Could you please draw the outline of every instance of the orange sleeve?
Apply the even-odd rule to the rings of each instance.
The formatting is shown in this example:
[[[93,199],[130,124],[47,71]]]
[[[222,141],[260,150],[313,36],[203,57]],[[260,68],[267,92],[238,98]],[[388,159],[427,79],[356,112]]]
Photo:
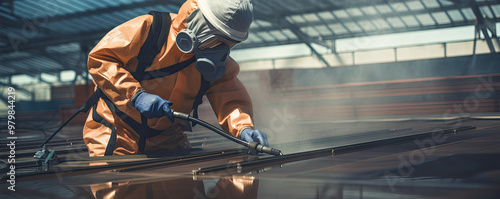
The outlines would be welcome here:
[[[126,22],[116,27],[103,37],[90,53],[88,60],[88,68],[93,80],[96,84],[108,97],[112,101],[121,109],[126,110],[130,107],[129,102],[132,97],[141,87],[140,83],[132,76],[131,71],[135,71],[137,66],[137,56],[143,43],[144,43],[148,34],[152,21],[152,15],[143,15]]]
[[[224,75],[221,79],[211,82],[210,88],[207,92],[206,95],[210,102],[212,107],[218,118],[219,123],[223,129],[229,132],[235,137],[239,137],[239,131],[244,127],[248,126],[253,128],[253,120],[252,122],[253,109],[251,100],[244,86],[237,77],[239,70],[239,65],[229,56],[226,62],[226,70]]]

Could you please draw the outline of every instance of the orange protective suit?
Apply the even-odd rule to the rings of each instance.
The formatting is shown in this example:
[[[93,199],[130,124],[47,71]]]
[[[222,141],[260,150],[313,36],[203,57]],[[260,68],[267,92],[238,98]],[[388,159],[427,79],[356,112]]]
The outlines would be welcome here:
[[[137,122],[141,124],[141,114],[130,105],[130,100],[139,89],[143,89],[148,93],[155,94],[174,103],[171,107],[175,111],[188,113],[192,111],[194,102],[201,85],[201,74],[196,70],[194,63],[176,73],[164,77],[138,82],[132,75],[138,65],[137,56],[147,37],[153,19],[152,15],[143,15],[122,24],[110,31],[95,47],[89,54],[88,68],[94,82],[118,109]],[[246,126],[253,127],[251,99],[243,85],[236,76],[239,72],[239,66],[232,58],[228,57],[224,76],[216,81],[212,81],[206,95],[218,119],[220,126],[234,136],[239,137],[239,131]],[[90,156],[104,156],[109,141],[112,137],[112,132],[116,131],[116,143],[112,149],[113,155],[138,154],[138,149],[139,134],[135,131],[116,114],[110,108],[101,98],[90,112],[83,130],[83,137],[88,149]],[[175,43],[175,38],[178,32],[186,28],[186,19],[191,12],[197,8],[197,0],[187,0],[180,9],[178,14],[171,14],[171,25],[168,37],[159,54],[156,55],[152,64],[146,71],[151,71],[171,66],[175,64],[192,58],[195,54],[185,54],[178,49]],[[167,117],[147,119],[147,127],[160,131],[158,135],[146,139],[144,153],[149,153],[190,148],[190,144],[183,132],[179,119],[172,123]],[[101,123],[95,120],[96,116],[102,118]]]
[[[191,178],[184,178],[170,179],[158,181],[135,182],[131,181],[123,182],[110,182],[103,184],[91,185],[90,188],[95,198],[152,198],[222,198],[257,198],[258,194],[259,180],[252,176],[235,176],[230,176],[220,177],[220,179],[206,179],[194,180]],[[212,181],[211,186],[205,186],[210,183],[204,183],[207,181]]]

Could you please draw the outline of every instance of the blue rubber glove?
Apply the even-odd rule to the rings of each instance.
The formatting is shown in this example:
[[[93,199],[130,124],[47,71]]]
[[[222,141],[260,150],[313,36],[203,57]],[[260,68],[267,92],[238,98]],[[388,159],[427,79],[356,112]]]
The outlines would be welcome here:
[[[165,116],[167,116],[170,121],[174,123],[174,118],[173,113],[170,107],[173,103],[164,99],[157,95],[151,94],[145,92],[136,93],[136,96],[134,96],[132,102],[132,106],[138,110],[138,111],[149,119],[154,118],[159,118]]]
[[[242,140],[249,142],[256,142],[260,144],[265,146],[269,146],[267,135],[261,131],[256,129],[257,130],[255,130],[251,128],[245,128],[240,132],[240,136]]]

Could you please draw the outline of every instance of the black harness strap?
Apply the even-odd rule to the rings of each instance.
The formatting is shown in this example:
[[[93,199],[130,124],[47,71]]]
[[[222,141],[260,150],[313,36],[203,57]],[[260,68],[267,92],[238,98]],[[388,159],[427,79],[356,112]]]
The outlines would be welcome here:
[[[135,79],[139,81],[139,82],[143,80],[145,71],[148,67],[150,67],[155,57],[160,51],[168,36],[170,28],[171,19],[169,13],[153,11],[150,11],[149,14],[153,16],[153,21],[147,37],[145,43],[143,44],[137,57],[138,61],[136,72],[132,73]]]
[[[106,95],[102,94],[101,98],[103,99],[108,108],[120,118],[136,132],[140,135],[139,145],[139,149],[142,153],[144,151],[145,139],[157,135],[163,131],[150,128],[147,125],[147,120],[142,119],[142,124],[137,122],[117,108],[117,106],[113,103],[111,101]],[[97,102],[93,106],[92,119],[95,121],[104,125],[112,130],[112,133],[106,149],[105,155],[113,155],[113,151],[114,151],[117,138],[117,133],[115,127],[112,125],[96,112]],[[96,91],[98,93],[102,93],[98,87]]]
[[[194,55],[193,57],[189,59],[179,63],[175,64],[171,66],[156,70],[152,71],[145,72],[145,75],[144,75],[142,80],[149,80],[163,77],[168,76],[172,74],[176,73],[190,65],[196,61],[196,57]]]
[[[114,152],[117,139],[117,133],[115,127],[110,124],[106,121],[105,125],[110,125],[108,126],[112,131],[112,133],[109,141],[106,148],[104,156],[105,155],[113,155],[113,151]]]
[[[120,110],[106,95],[103,95],[102,98],[110,110],[114,113],[127,124],[136,132],[140,135],[146,137],[152,137],[162,132],[161,130],[158,130],[147,127],[147,125],[142,125],[144,124],[139,123],[125,113]]]
[[[198,92],[194,102],[193,107],[194,111],[193,112],[193,116],[194,118],[198,118],[198,107],[201,103],[202,105],[202,99],[206,92],[210,87],[210,82],[205,80],[202,75],[201,80],[200,90]],[[193,123],[193,128],[196,124]]]
[[[80,111],[85,112],[87,112],[90,108],[96,104],[103,94],[102,91],[98,87],[94,92],[80,109]],[[95,110],[95,107],[94,108]]]
[[[92,115],[92,119],[95,121],[104,125],[112,130],[111,135],[105,150],[105,154],[103,155],[113,155],[113,152],[115,148],[117,137],[117,133],[115,127],[112,125],[97,113],[96,108],[97,110],[97,104],[96,102],[93,106]]]

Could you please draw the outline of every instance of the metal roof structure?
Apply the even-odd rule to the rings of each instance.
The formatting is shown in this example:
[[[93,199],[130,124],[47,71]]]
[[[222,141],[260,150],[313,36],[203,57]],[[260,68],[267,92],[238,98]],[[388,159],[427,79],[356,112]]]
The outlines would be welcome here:
[[[328,66],[328,64],[311,45],[315,43],[334,50],[336,39],[435,29],[475,25],[478,32],[482,32],[489,45],[491,52],[495,52],[493,43],[496,38],[495,22],[500,22],[500,0],[291,0],[281,1],[253,0],[255,20],[251,27],[249,39],[235,48],[243,49],[290,44],[305,43],[314,54]],[[82,77],[86,76],[86,57],[89,50],[112,28],[134,17],[145,14],[152,10],[174,12],[183,4],[185,0],[123,0],[119,1],[105,0],[66,1],[54,0],[0,0],[0,78],[8,78],[14,75],[24,74],[39,78],[41,73],[60,75],[61,71],[72,70]]]

